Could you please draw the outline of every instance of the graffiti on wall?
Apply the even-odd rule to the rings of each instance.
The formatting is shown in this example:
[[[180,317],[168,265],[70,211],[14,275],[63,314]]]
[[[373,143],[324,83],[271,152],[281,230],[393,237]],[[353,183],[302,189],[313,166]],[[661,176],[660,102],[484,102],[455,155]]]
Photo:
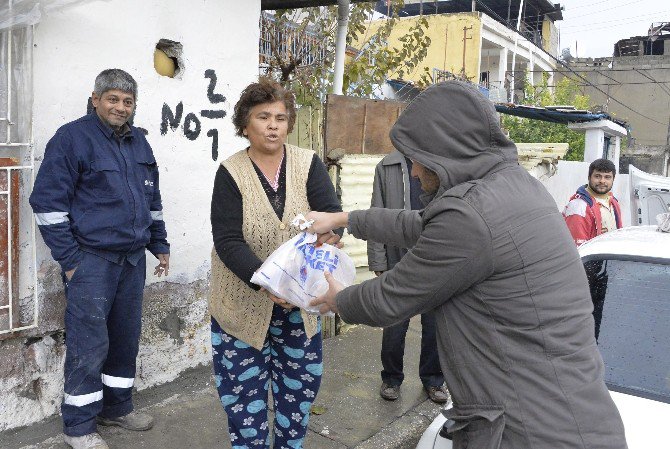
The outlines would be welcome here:
[[[195,141],[201,136],[203,124],[202,119],[221,119],[225,118],[227,114],[224,109],[202,109],[198,115],[193,112],[188,112],[184,117],[184,111],[183,102],[179,102],[175,107],[174,112],[167,102],[163,104],[161,115],[161,120],[160,133],[164,136],[168,133],[168,128],[174,131],[183,123],[182,128],[184,136],[191,141]],[[217,76],[215,70],[211,69],[206,69],[203,76],[210,81],[207,90],[207,98],[210,104],[216,106],[221,106],[226,101],[226,97],[221,94],[215,92],[217,81]],[[211,138],[211,157],[215,162],[218,158],[218,129],[212,128],[206,132],[206,136]]]

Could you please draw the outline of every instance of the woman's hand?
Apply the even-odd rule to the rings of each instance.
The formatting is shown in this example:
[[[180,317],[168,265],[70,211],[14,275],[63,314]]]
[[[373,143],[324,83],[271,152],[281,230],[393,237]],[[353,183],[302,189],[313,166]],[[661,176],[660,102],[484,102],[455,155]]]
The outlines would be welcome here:
[[[311,233],[324,234],[339,228],[346,227],[348,224],[348,212],[336,212],[332,213],[311,211],[305,217],[308,221],[312,220],[314,221],[307,231]]]
[[[259,289],[261,292],[265,292],[268,297],[271,301],[285,309],[292,309],[294,306],[288,302],[282,299],[277,297],[270,292],[264,288]]]
[[[344,286],[332,276],[331,272],[325,272],[324,275],[329,287],[325,294],[311,301],[310,302],[310,306],[319,306],[319,311],[322,315],[330,312],[338,313],[336,297],[337,294],[344,289]]]
[[[340,242],[341,237],[337,234],[332,231],[326,232],[328,233],[319,234],[316,242],[315,243],[316,248],[324,244],[328,244],[334,246],[338,248],[343,248],[344,244]]]

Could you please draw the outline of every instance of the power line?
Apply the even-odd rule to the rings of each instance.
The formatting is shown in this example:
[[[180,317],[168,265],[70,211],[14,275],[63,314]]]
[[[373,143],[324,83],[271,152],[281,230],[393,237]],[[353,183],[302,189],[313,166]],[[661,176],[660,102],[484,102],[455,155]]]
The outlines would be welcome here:
[[[589,16],[590,15],[602,13],[602,12],[627,6],[640,2],[645,0],[638,0],[628,3],[615,6],[614,7],[586,14],[580,14],[579,17]],[[565,10],[567,12],[580,8],[589,6],[593,6],[602,3],[612,3],[608,0],[604,0],[599,2],[570,8]],[[534,19],[539,17],[543,17],[552,12],[543,13],[523,16],[522,21],[529,19]],[[485,7],[485,5],[481,5]]]
[[[598,72],[599,69],[593,68],[592,69],[578,70],[579,69],[565,70],[559,70],[555,69],[545,70],[529,70],[528,73],[541,73],[545,72],[562,73],[576,72],[579,73],[589,73]],[[640,70],[668,70],[663,68],[644,68],[640,69],[636,68],[628,68],[624,69],[608,69],[609,72],[634,72]],[[596,67],[602,67],[600,66],[593,66]]]
[[[609,3],[612,1],[610,0],[603,0],[601,1],[589,4],[576,6],[574,7],[570,7],[569,10],[579,9],[585,7],[594,6],[598,4],[605,3]]]
[[[608,93],[593,84],[588,80],[573,70],[565,63],[547,51],[543,48],[538,46],[538,49],[556,62],[564,67],[585,83],[612,100],[614,102],[636,114],[651,121],[660,125],[666,126],[667,124],[658,121],[636,110],[615,98]],[[518,34],[526,39],[520,31],[507,25],[506,25],[509,29]],[[497,13],[493,12],[501,21],[505,22]],[[512,67],[512,76],[515,71],[515,67]],[[475,0],[477,4],[481,4],[480,0]],[[632,3],[636,3],[638,0]]]
[[[583,17],[592,15],[596,14],[600,14],[606,11],[608,11],[622,7],[631,5],[642,2],[644,0],[635,0],[626,4],[614,6],[610,8],[602,9],[589,13],[584,14],[580,14],[580,17]]]
[[[644,81],[642,82],[636,82],[614,83],[593,83],[589,84],[583,83],[578,83],[577,85],[582,87],[593,86],[621,86],[638,85],[661,84],[670,84],[670,81],[665,82],[651,81]],[[547,85],[547,87],[556,87],[559,85],[554,84],[552,85]]]
[[[664,92],[670,96],[670,90],[668,90],[667,86],[664,86],[663,83],[659,82],[649,75],[644,73],[639,70],[637,70],[637,72],[649,79],[659,86]]]
[[[562,30],[565,28],[583,28],[587,27],[589,28],[593,25],[597,25],[616,22],[617,23],[622,22],[626,23],[630,23],[630,19],[634,19],[639,18],[651,16],[658,16],[670,12],[670,10],[661,10],[651,13],[646,13],[641,15],[610,20],[606,21],[596,22],[592,22],[584,24],[563,25],[559,28]],[[639,19],[642,20],[649,20],[647,19]]]

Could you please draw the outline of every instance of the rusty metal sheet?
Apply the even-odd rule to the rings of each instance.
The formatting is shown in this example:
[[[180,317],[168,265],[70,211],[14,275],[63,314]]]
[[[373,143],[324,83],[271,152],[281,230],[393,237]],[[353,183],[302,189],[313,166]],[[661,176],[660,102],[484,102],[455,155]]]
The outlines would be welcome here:
[[[18,165],[18,160],[14,158],[0,158],[0,306],[7,307],[12,305],[11,326],[9,322],[9,310],[5,308],[0,309],[0,330],[19,326],[19,299],[18,295],[19,249],[19,172],[2,168]],[[11,290],[9,284],[11,278]]]
[[[326,154],[333,149],[340,148],[344,149],[347,154],[389,154],[393,149],[389,136],[389,131],[406,105],[405,103],[388,100],[376,100],[356,98],[332,94],[327,97],[326,109],[325,140]]]

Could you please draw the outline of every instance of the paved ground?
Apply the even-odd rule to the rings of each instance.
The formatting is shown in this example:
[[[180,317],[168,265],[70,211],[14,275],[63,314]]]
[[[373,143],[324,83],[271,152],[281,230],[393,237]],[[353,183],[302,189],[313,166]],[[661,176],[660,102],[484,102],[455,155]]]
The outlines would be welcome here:
[[[427,399],[418,377],[418,360],[420,344],[420,323],[413,319],[407,336],[405,364],[406,377],[399,400],[390,403],[379,398],[380,370],[379,352],[382,330],[361,326],[350,328],[341,335],[324,341],[324,377],[315,404],[318,415],[312,414],[305,444],[306,449],[409,449],[414,447],[423,431],[439,411],[439,407]],[[227,438],[225,415],[217,397],[211,378],[211,367],[205,366],[188,371],[171,383],[139,392],[136,396],[136,407],[150,413],[156,418],[156,424],[152,430],[145,432],[129,432],[116,428],[101,428],[100,432],[112,449],[129,448],[193,449],[231,448]],[[0,433],[0,449],[67,449],[62,439],[60,418],[58,416],[26,428]]]

